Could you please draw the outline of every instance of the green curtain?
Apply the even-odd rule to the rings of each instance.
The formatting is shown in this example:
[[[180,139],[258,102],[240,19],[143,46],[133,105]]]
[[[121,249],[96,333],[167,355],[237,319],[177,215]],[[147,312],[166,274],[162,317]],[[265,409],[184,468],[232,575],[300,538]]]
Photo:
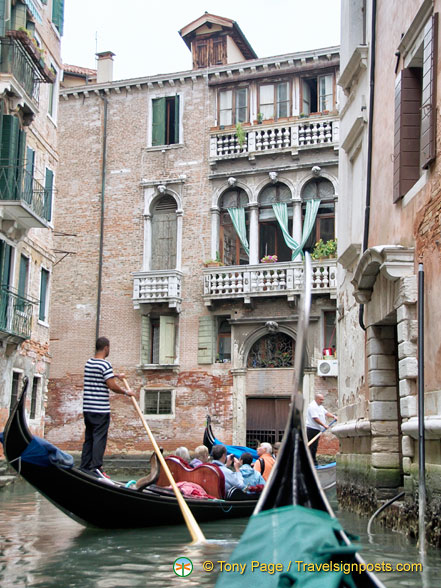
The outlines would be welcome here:
[[[314,199],[306,201],[306,206],[305,219],[304,219],[302,236],[300,244],[295,241],[289,233],[288,228],[288,212],[286,203],[277,203],[272,205],[276,217],[287,245],[292,251],[292,260],[295,260],[298,255],[303,252],[303,248],[309,237],[315,222],[320,203],[320,199]]]
[[[245,209],[241,207],[239,208],[229,208],[227,209],[232,221],[234,227],[239,237],[241,243],[248,256],[249,254],[249,246],[246,234],[246,230]]]

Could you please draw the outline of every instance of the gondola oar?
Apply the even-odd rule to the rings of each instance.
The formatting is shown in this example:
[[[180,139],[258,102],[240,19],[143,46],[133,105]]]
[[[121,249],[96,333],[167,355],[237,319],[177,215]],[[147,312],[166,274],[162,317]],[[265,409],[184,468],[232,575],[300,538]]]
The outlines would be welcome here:
[[[162,454],[150,429],[138,404],[135,397],[132,396],[131,399],[136,411],[139,415],[152,444],[155,452],[164,471],[172,487],[186,524],[191,535],[194,543],[206,542],[205,537],[190,509],[184,499],[172,475]],[[128,391],[132,391],[131,390],[126,379],[122,378],[123,383]]]
[[[308,447],[317,440],[324,431],[327,430],[327,429],[323,429],[325,430],[321,431],[309,441],[308,442]],[[328,426],[328,429],[332,425],[337,421],[337,419],[333,419]]]

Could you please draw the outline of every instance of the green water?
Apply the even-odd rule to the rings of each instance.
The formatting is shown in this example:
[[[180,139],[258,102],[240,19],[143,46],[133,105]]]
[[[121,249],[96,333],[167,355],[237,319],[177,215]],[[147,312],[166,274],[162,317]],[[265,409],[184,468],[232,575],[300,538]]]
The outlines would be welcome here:
[[[59,511],[22,481],[0,491],[0,587],[21,586],[96,588],[195,586],[214,586],[219,566],[216,562],[228,559],[246,525],[247,520],[205,524],[202,528],[210,543],[202,546],[190,546],[187,528],[180,526],[128,531],[111,531],[85,529]],[[367,521],[348,513],[338,513],[340,520],[347,530],[360,536],[363,548],[361,553],[367,562],[418,562],[419,556],[416,546],[402,535],[374,527],[370,540],[366,534]],[[390,588],[423,586],[429,588],[440,586],[441,568],[440,551],[429,550],[424,573],[385,573],[377,575]],[[175,576],[172,563],[181,555],[193,560],[194,572],[185,578]],[[206,573],[201,565],[208,560],[215,562],[215,571]]]

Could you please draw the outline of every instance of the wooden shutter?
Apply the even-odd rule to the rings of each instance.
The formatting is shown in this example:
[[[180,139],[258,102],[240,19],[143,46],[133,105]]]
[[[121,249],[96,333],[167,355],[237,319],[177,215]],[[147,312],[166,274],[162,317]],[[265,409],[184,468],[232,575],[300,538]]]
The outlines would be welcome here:
[[[209,315],[199,317],[198,340],[198,364],[211,364],[214,362],[215,354],[215,317]]]
[[[64,0],[53,0],[52,13],[52,20],[60,35],[63,36],[64,20]]]
[[[195,43],[194,56],[194,62],[197,68],[201,68],[209,66],[208,60],[209,50],[208,40],[200,40]]]
[[[221,65],[226,64],[226,39],[227,38],[223,37],[219,39],[212,39],[212,57],[210,61],[210,65]]]
[[[27,280],[28,276],[29,259],[21,254],[20,260],[19,275],[18,291],[18,295],[24,298],[26,295]]]
[[[421,167],[426,169],[435,158],[436,150],[436,81],[437,59],[438,21],[438,13],[435,13],[426,26],[424,31],[423,54],[422,104],[421,125]]]
[[[25,175],[24,182],[24,194],[25,200],[29,203],[31,203],[32,199],[33,184],[34,170],[35,154],[34,150],[27,146],[26,153]]]
[[[176,201],[170,196],[165,196],[157,202],[154,211],[152,221],[152,262],[151,266],[153,270],[164,269],[175,269],[176,265],[177,229],[176,206]]]
[[[175,144],[179,143],[179,113],[180,109],[179,104],[179,96],[175,96],[174,107],[174,142]]]
[[[2,199],[15,199],[17,195],[15,181],[17,169],[16,168],[18,152],[19,152],[19,122],[18,118],[10,115],[5,115],[3,118],[1,144],[0,150],[1,156],[0,194]]]
[[[160,98],[152,100],[152,146],[157,146],[165,144],[165,134],[166,112],[166,98]]]
[[[45,181],[44,198],[44,217],[47,221],[51,222],[52,202],[53,186],[53,182],[54,176],[53,171],[47,168],[46,169]]]
[[[142,315],[141,318],[141,364],[150,364],[151,352],[151,328],[150,317],[147,315]]]
[[[47,270],[41,268],[40,298],[39,311],[39,320],[44,321],[46,318],[46,309],[47,293],[49,273]]]
[[[5,16],[6,4],[6,0],[0,0],[0,37],[4,37],[5,35]]]
[[[5,242],[0,240],[0,285],[3,287],[7,287],[10,285],[11,271],[12,251],[12,247]]]
[[[420,163],[421,95],[421,81],[420,70],[416,68],[406,68],[401,71],[395,87],[395,110],[394,163],[394,180],[393,199],[394,203],[404,196],[420,177]]]
[[[174,364],[176,355],[175,350],[176,317],[172,316],[160,316],[159,351],[159,363],[162,365],[167,365]]]

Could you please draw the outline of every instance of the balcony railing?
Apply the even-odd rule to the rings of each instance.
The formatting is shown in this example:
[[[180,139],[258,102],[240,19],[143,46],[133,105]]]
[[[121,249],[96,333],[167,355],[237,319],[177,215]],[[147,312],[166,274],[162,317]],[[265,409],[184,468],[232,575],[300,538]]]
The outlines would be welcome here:
[[[34,227],[39,228],[46,227],[51,214],[52,191],[45,188],[22,166],[8,166],[0,164],[0,201],[5,204],[5,215],[15,219],[20,223],[27,227]]]
[[[175,270],[152,270],[143,272],[137,272],[133,274],[134,280],[133,300],[135,308],[139,308],[140,304],[167,303],[169,307],[175,308],[179,307],[182,299],[181,292],[182,272]]]
[[[272,152],[280,150],[290,150],[294,152],[303,149],[326,146],[337,146],[339,141],[339,121],[335,117],[323,116],[315,116],[301,119],[291,123],[284,122],[271,125],[266,124],[249,127],[244,127],[245,139],[241,146],[236,135],[235,129],[211,132],[210,141],[210,159],[233,158],[253,154]]]
[[[301,293],[303,285],[303,262],[287,262],[282,263],[251,265],[227,266],[203,269],[204,285],[203,295],[206,305],[210,305],[213,300],[224,300],[238,298],[243,298],[246,304],[253,298],[264,296],[286,296],[288,300],[293,300]],[[336,259],[312,261],[312,294],[328,294],[335,298],[336,292]]]
[[[38,107],[39,101],[39,83],[41,75],[35,64],[20,42],[10,38],[0,38],[0,73],[5,74],[11,74],[18,82],[23,89],[29,99]]]
[[[9,288],[2,286],[0,292],[0,332],[5,333],[16,340],[24,340],[30,338],[31,334],[33,307],[34,302],[17,294]]]

